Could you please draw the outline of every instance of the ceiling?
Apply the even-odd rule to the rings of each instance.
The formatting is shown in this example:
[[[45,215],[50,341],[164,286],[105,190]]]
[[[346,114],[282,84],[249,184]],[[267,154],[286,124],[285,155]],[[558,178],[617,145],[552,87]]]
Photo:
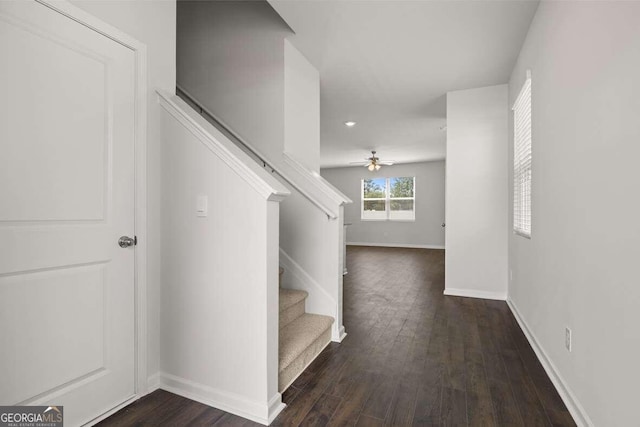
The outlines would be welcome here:
[[[386,0],[268,0],[273,7],[296,33],[290,40],[320,72],[321,86],[321,167],[348,166],[349,162],[363,161],[374,148],[382,160],[394,160],[401,163],[441,159],[445,157],[446,132],[440,129],[446,124],[446,92],[507,83],[538,3],[532,0],[412,1]],[[358,122],[353,128],[345,127],[344,122],[350,120]]]

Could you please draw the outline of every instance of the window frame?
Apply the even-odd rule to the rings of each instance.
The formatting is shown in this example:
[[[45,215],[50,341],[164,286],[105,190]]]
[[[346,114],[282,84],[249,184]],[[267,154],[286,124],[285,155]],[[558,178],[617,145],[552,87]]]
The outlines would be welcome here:
[[[527,70],[526,79],[512,107],[513,117],[513,233],[531,240],[532,228],[532,96],[531,73]],[[528,117],[519,117],[519,113],[528,113]],[[523,106],[523,102],[529,103]]]
[[[391,197],[390,184],[391,180],[395,178],[408,178],[410,177],[398,176],[392,177],[384,177],[385,185],[384,190],[385,194],[384,198],[364,198],[364,181],[368,179],[377,179],[375,178],[361,178],[361,185],[360,196],[361,200],[361,221],[385,221],[408,222],[415,222],[416,204],[416,176],[410,176],[413,180],[413,197]],[[413,208],[411,217],[403,218],[393,218],[391,212],[391,202],[395,200],[413,200]],[[385,210],[383,215],[378,218],[374,217],[365,217],[364,205],[365,201],[385,201]],[[382,213],[382,211],[373,211],[378,212]]]

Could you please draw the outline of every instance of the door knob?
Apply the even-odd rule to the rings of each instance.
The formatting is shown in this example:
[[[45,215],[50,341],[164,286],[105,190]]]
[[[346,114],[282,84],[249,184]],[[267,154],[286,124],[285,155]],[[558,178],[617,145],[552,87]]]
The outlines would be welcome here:
[[[126,248],[134,245],[138,242],[135,241],[137,240],[135,237],[133,238],[127,236],[123,236],[119,238],[118,243],[121,248]]]

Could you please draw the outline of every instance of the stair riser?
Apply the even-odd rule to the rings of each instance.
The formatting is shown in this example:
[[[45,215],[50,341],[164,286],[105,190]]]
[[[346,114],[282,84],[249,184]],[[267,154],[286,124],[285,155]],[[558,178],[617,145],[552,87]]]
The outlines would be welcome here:
[[[279,391],[282,392],[294,381],[331,341],[331,327],[328,327],[312,344],[283,370],[279,372]]]
[[[304,299],[280,312],[279,317],[279,328],[281,329],[286,326],[305,313],[305,301]]]

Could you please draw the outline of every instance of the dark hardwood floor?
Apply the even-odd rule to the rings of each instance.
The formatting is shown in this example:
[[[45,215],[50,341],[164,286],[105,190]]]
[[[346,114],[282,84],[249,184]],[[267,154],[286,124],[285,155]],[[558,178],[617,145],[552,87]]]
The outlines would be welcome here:
[[[341,344],[331,343],[282,396],[287,406],[272,425],[279,426],[402,426],[406,425],[499,426],[571,426],[575,424],[507,306],[505,302],[443,296],[444,280],[444,252],[439,250],[350,247],[347,254],[349,271],[344,284],[344,322],[348,335]],[[258,424],[164,391],[156,391],[115,414],[99,425],[108,426],[153,425],[172,426],[253,426]]]

